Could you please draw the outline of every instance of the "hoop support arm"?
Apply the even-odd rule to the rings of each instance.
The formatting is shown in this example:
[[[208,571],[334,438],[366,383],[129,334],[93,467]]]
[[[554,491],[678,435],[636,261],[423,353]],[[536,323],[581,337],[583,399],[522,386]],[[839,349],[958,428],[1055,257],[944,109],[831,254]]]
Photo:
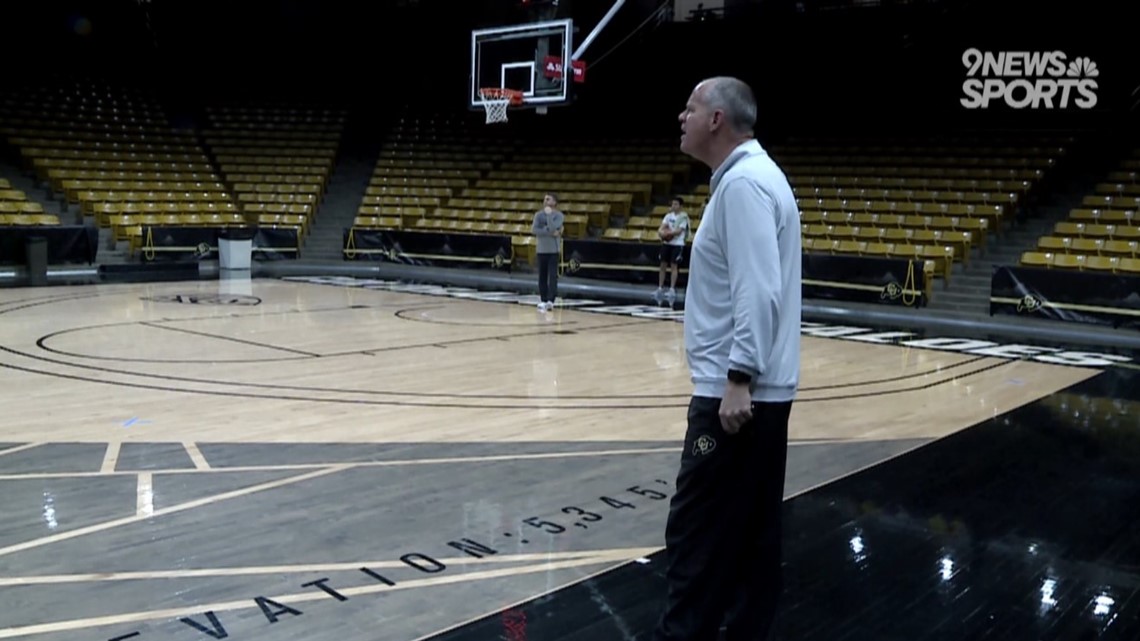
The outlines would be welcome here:
[[[590,44],[612,19],[616,13],[623,5],[626,0],[616,0],[613,5],[572,55],[571,60],[575,61],[579,60],[582,55]]]

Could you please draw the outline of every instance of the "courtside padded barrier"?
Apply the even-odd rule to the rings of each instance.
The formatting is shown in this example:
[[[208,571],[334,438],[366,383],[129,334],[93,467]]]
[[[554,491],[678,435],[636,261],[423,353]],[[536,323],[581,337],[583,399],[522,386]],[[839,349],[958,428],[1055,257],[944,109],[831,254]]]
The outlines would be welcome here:
[[[866,302],[917,307],[924,306],[928,300],[924,262],[917,260],[843,255],[804,253],[802,260],[803,296],[810,298],[840,301]],[[660,268],[659,254],[662,244],[593,240],[566,240],[563,252],[563,273],[578,277],[654,285],[658,283]],[[687,275],[691,246],[686,244],[680,261],[678,285],[683,286]]]
[[[392,262],[422,266],[443,267],[488,268],[510,272],[514,256],[511,236],[466,233],[426,232],[351,228],[344,231],[344,259],[352,261],[364,260]]]
[[[924,260],[806,253],[802,255],[804,297],[826,300],[868,302],[895,306],[922,307],[929,301],[929,280]],[[512,237],[503,235],[403,231],[352,228],[344,232],[344,258],[349,261],[379,261],[427,267],[462,267],[510,271],[514,259]],[[660,243],[596,240],[564,240],[560,264],[562,276],[636,284],[657,285],[660,271]],[[686,246],[681,259],[678,286],[684,286],[692,246]]]
[[[912,307],[924,307],[929,301],[929,294],[932,280],[926,260],[814,253],[803,253],[802,271],[803,297],[813,299],[870,303]]]
[[[48,265],[87,263],[92,265],[96,259],[98,248],[98,228],[76,225],[44,225],[40,226],[0,226],[0,265],[23,265],[27,262],[26,249],[28,239],[35,237],[45,238],[47,242],[47,261]]]
[[[189,227],[143,226],[142,231],[141,252],[143,262],[186,262],[217,258],[219,235],[248,237],[252,242],[251,258],[255,261],[276,260],[291,260],[299,257],[300,239],[297,228],[249,227],[245,228],[193,226]]]
[[[1019,266],[1004,266],[996,269],[991,282],[990,314],[1006,314],[1120,328],[1140,329],[1140,276],[1108,272],[1086,271]]]

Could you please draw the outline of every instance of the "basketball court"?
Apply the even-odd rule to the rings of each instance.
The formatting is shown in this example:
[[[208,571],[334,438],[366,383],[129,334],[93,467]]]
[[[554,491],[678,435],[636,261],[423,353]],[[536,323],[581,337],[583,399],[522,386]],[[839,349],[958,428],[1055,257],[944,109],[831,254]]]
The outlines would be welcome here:
[[[374,273],[343,264],[252,270],[259,276],[169,280],[176,271],[151,270],[151,282],[0,289],[0,387],[4,392],[0,460],[0,638],[42,641],[153,639],[483,641],[648,641],[664,595],[662,546],[691,394],[680,308],[568,296],[548,313],[518,287],[417,283],[413,264],[396,280],[323,274]],[[784,511],[784,594],[775,637],[783,641],[1137,638],[1140,634],[1137,528],[1140,370],[1134,354],[985,335],[942,335],[911,329],[804,321],[800,387],[791,417]],[[491,125],[573,104],[589,68],[610,53],[590,48],[626,3],[616,0],[599,20],[585,20],[550,0],[529,3],[529,20],[471,31],[466,107]],[[661,4],[630,35],[605,45],[616,47],[666,12]],[[193,274],[209,245],[185,265]]]
[[[598,301],[567,301],[552,313],[537,312],[532,297],[401,286],[348,279],[228,280],[0,290],[0,384],[6,391],[5,443],[0,444],[0,500],[8,517],[0,533],[0,583],[17,603],[0,614],[0,638],[319,638],[324,639],[425,638],[628,564],[643,563],[660,548],[690,391],[677,312],[649,313]],[[856,332],[804,323],[802,391],[792,416],[787,495],[799,495],[1064,390],[1126,359],[1041,349],[950,339],[902,339],[899,332]]]

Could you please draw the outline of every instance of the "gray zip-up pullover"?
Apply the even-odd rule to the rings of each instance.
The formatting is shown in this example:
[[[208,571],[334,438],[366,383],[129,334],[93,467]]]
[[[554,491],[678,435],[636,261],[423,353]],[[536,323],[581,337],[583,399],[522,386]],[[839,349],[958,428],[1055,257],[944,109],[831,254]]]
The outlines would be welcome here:
[[[536,253],[559,253],[559,237],[554,236],[553,232],[563,230],[564,214],[558,210],[554,210],[548,215],[541,209],[535,214],[532,224],[532,231],[536,237]]]
[[[690,268],[684,307],[684,339],[695,395],[722,398],[729,368],[745,371],[753,375],[753,401],[792,401],[798,388],[800,365],[801,297],[801,227],[797,200],[783,172],[755,139],[739,145],[713,174],[710,197],[692,243]]]

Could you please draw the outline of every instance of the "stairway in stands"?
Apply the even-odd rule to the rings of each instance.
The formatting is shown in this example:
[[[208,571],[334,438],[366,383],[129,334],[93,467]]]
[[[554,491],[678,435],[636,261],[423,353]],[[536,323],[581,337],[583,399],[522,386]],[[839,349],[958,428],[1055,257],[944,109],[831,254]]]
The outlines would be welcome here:
[[[989,314],[991,279],[995,266],[1017,264],[1023,251],[1036,247],[1038,238],[1048,232],[1057,221],[1065,218],[1068,208],[1058,211],[1052,211],[1003,231],[1002,235],[993,239],[994,243],[983,256],[974,255],[966,266],[953,272],[948,288],[943,288],[943,281],[936,281],[929,308],[947,316],[972,317]]]
[[[1091,139],[1078,143],[1048,177],[1048,184],[1035,192],[1021,220],[1003,229],[1001,234],[993,236],[985,255],[980,256],[975,252],[968,265],[954,272],[947,289],[941,281],[936,282],[929,308],[944,316],[965,318],[989,315],[992,272],[996,266],[1013,266],[1019,263],[1022,253],[1036,248],[1039,238],[1050,233],[1057,222],[1067,219],[1071,209],[1080,206],[1080,201],[1118,160],[1121,153],[1119,144],[1103,140]]]
[[[59,200],[52,195],[47,185],[37,185],[35,179],[18,164],[20,160],[17,152],[8,149],[8,153],[0,154],[0,178],[6,179],[12,189],[22,191],[28,200],[42,205],[45,214],[51,214],[59,216],[60,223],[65,225],[82,224],[81,217],[73,210],[69,210],[66,203]]]
[[[343,261],[344,230],[351,227],[364,196],[376,164],[381,148],[383,132],[377,130],[373,124],[362,121],[357,114],[351,114],[344,134],[342,146],[329,181],[329,187],[319,213],[302,247],[301,258],[305,260],[326,261]]]

